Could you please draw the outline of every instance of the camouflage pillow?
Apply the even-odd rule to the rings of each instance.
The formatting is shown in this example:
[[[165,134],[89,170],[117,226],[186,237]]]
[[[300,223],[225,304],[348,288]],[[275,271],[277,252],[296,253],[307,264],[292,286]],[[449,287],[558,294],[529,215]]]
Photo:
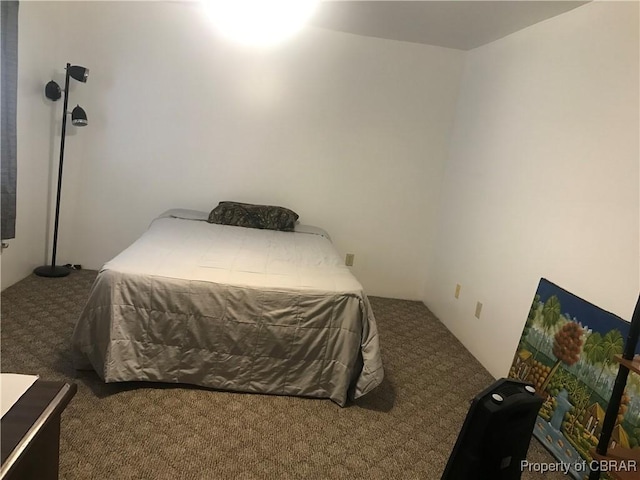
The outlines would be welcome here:
[[[297,220],[300,217],[294,212],[286,208],[277,206],[257,205],[225,201],[219,203],[217,207],[209,213],[208,222],[212,223],[252,228],[277,230],[286,231],[293,231]]]

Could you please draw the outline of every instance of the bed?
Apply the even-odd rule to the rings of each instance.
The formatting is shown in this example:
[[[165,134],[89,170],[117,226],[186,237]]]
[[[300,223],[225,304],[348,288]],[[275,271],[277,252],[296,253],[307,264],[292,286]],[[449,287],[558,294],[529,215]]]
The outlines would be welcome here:
[[[343,263],[326,232],[318,228],[297,224],[293,232],[258,229],[208,223],[206,212],[170,210],[153,221],[147,231],[128,248],[104,265],[98,274],[86,304],[75,326],[72,341],[75,367],[79,369],[93,369],[106,382],[141,381],[183,383],[233,391],[329,398],[341,406],[368,393],[382,382],[383,371],[375,318],[362,286]]]

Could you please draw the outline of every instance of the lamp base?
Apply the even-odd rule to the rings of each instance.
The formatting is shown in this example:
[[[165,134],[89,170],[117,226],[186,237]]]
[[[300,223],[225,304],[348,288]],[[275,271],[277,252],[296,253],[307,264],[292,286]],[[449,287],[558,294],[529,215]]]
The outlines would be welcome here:
[[[45,266],[41,266],[34,269],[34,273],[39,276],[44,277],[64,277],[70,274],[71,270],[67,267],[46,265]]]

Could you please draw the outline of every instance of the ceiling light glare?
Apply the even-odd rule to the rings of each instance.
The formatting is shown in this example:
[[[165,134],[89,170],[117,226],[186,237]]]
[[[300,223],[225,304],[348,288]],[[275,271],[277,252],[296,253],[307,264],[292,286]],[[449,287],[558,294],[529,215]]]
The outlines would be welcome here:
[[[315,11],[318,3],[316,0],[203,0],[203,6],[216,27],[224,36],[241,43],[251,45],[271,45],[276,44],[290,37],[302,28]]]

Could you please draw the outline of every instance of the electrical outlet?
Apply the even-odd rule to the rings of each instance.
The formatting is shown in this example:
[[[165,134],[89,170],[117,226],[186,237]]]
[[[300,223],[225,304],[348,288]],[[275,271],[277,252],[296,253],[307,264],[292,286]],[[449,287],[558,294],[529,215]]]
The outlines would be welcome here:
[[[461,285],[459,284],[457,284],[455,290],[454,296],[457,300],[459,298],[461,289]]]
[[[354,259],[355,255],[351,253],[347,253],[346,255],[345,264],[347,266],[353,266],[354,262]]]
[[[475,312],[475,317],[479,319],[481,314],[483,304],[481,302],[477,302]]]

